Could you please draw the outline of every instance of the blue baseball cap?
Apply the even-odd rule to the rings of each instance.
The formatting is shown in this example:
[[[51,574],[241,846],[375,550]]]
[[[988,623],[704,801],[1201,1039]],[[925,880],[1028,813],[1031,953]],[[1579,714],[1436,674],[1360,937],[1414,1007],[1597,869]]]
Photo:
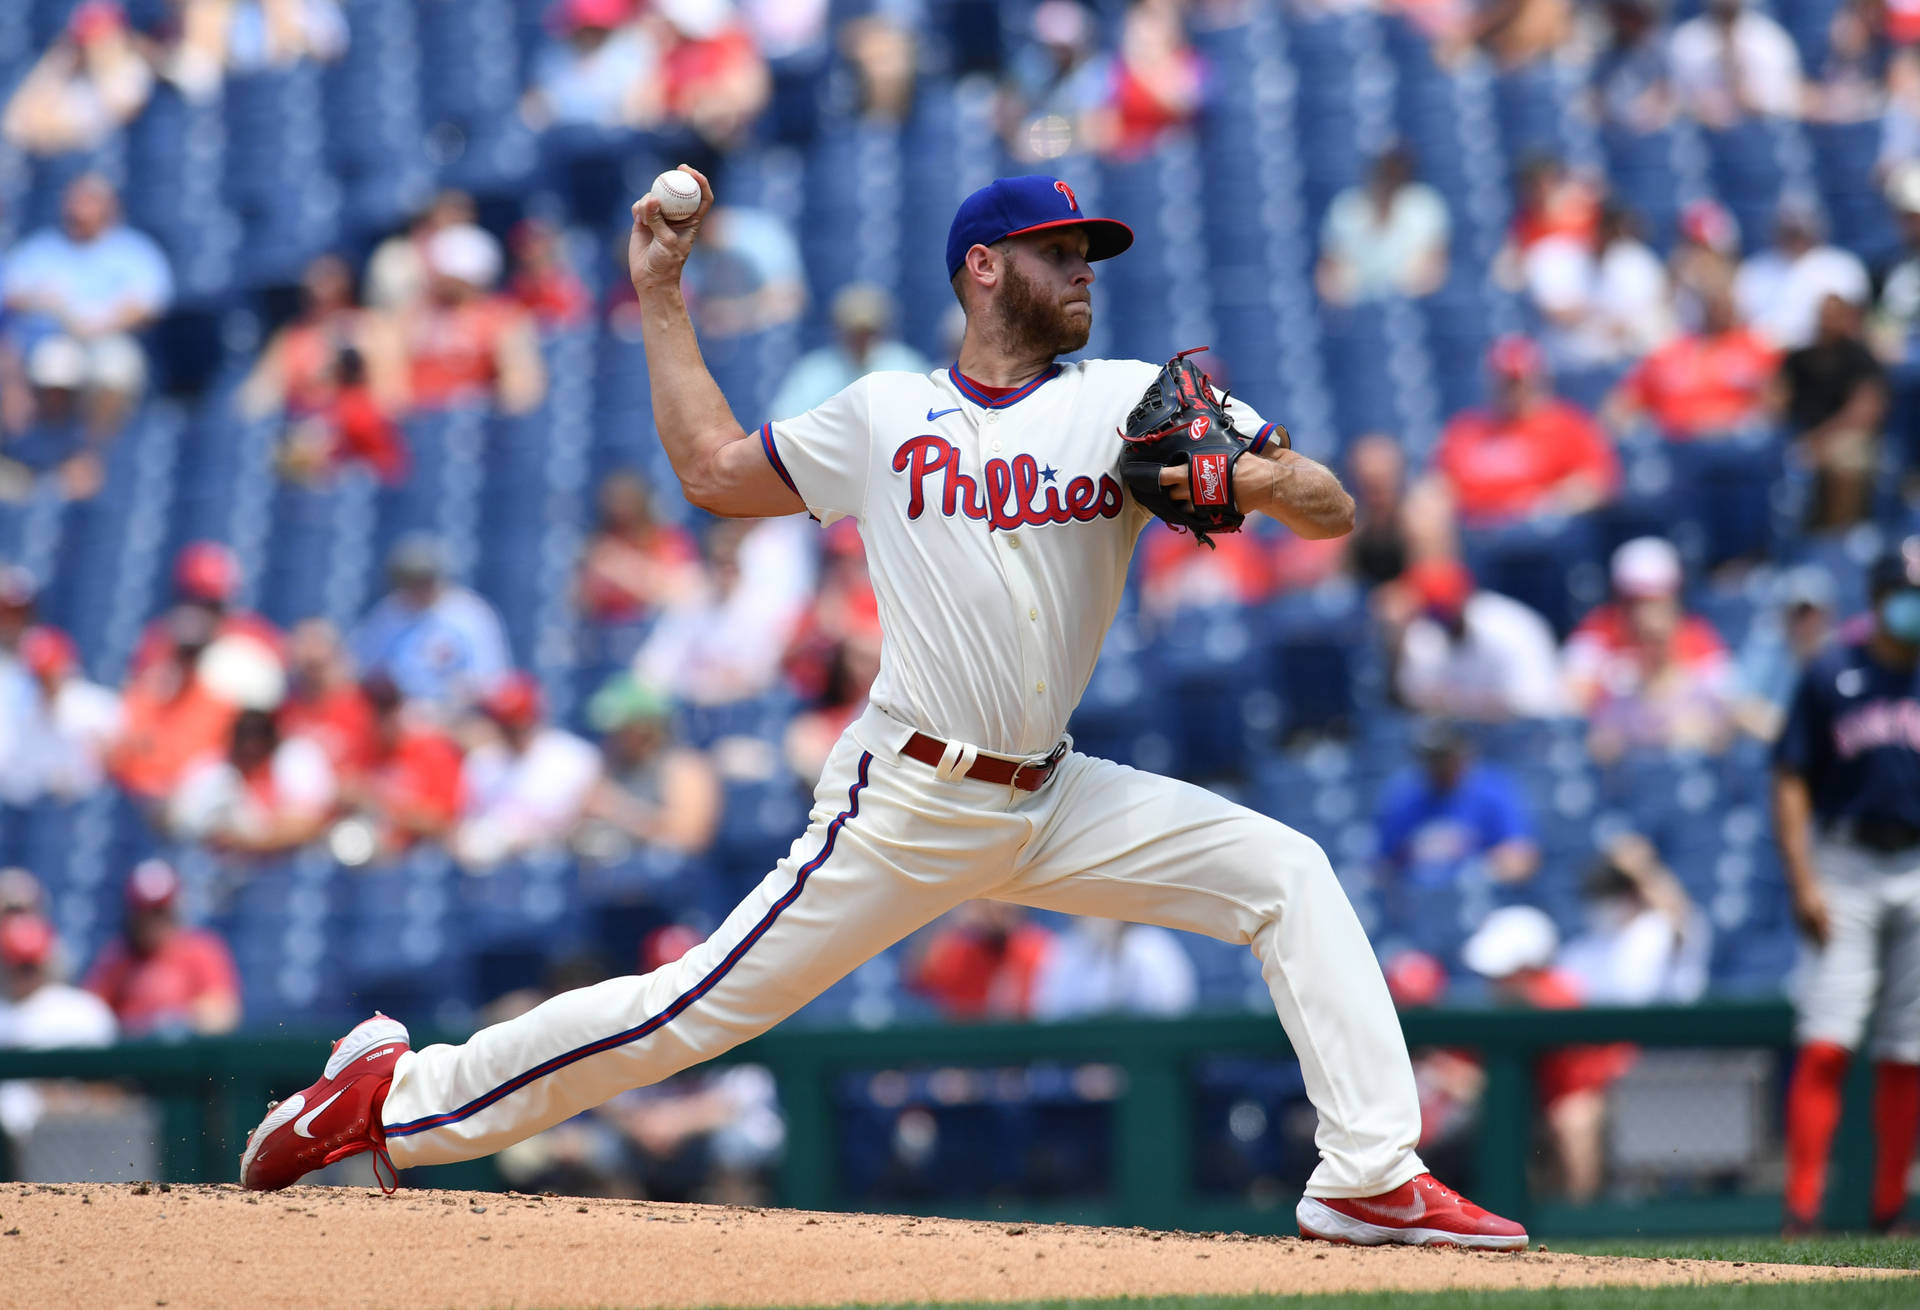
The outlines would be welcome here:
[[[963,266],[967,252],[975,245],[990,245],[1006,237],[1058,227],[1079,226],[1088,232],[1088,260],[1106,259],[1126,251],[1134,240],[1132,229],[1120,221],[1083,215],[1073,190],[1066,182],[1044,174],[998,179],[968,196],[960,205],[950,229],[947,245],[947,263],[950,279]]]

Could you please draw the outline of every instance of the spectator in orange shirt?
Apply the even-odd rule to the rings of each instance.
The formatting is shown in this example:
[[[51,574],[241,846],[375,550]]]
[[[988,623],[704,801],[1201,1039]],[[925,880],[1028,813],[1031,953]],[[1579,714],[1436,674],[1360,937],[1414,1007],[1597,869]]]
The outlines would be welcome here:
[[[233,702],[215,691],[200,675],[201,657],[216,637],[216,620],[208,608],[184,603],[172,609],[148,635],[153,656],[142,667],[138,661],[122,697],[123,730],[108,759],[109,772],[121,786],[143,801],[158,801],[171,793],[191,763],[224,747],[238,710]]]
[[[1469,526],[1500,526],[1539,516],[1574,514],[1590,510],[1610,499],[1619,484],[1619,460],[1606,435],[1588,414],[1553,394],[1539,347],[1525,337],[1506,336],[1495,343],[1487,356],[1496,394],[1491,408],[1462,412],[1446,426],[1433,458],[1433,471],[1453,496],[1460,517]]]
[[[1770,392],[1780,361],[1779,351],[1740,320],[1734,301],[1730,277],[1724,273],[1702,288],[1703,323],[1699,331],[1677,337],[1652,352],[1633,369],[1609,399],[1604,413],[1610,428],[1623,434],[1644,416],[1669,440],[1684,441],[1728,436],[1770,421]]]
[[[416,407],[434,409],[491,400],[509,414],[525,413],[540,405],[546,390],[545,370],[531,316],[518,303],[493,292],[502,272],[498,244],[480,228],[462,224],[443,228],[427,239],[424,249],[429,278],[427,297],[404,312],[401,327],[409,355],[411,400]]]
[[[1052,933],[1026,921],[1022,907],[994,901],[970,901],[957,908],[933,933],[908,968],[908,986],[935,1002],[947,1017],[958,1019],[1008,1019],[1029,1017],[1040,967],[1052,946]]]
[[[179,916],[180,878],[170,865],[150,858],[134,868],[125,888],[126,916],[123,935],[105,947],[86,978],[85,987],[111,1006],[125,1036],[217,1034],[234,1030],[241,1016],[241,994],[238,973],[226,944],[212,932],[184,927]]]

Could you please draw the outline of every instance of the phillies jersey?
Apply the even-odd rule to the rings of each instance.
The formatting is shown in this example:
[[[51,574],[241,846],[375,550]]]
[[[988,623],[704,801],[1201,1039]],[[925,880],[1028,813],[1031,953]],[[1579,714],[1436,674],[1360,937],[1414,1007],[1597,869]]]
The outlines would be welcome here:
[[[869,701],[905,724],[997,754],[1034,757],[1053,749],[1084,690],[1120,601],[1137,537],[1152,515],[1127,494],[1119,471],[1120,429],[1160,366],[1139,361],[1091,360],[1052,365],[1035,380],[1000,398],[989,397],[956,370],[871,373],[807,414],[763,425],[759,436],[774,468],[822,523],[849,516],[859,522],[883,632],[882,658]],[[1236,431],[1261,448],[1274,428],[1236,399],[1228,412]]]

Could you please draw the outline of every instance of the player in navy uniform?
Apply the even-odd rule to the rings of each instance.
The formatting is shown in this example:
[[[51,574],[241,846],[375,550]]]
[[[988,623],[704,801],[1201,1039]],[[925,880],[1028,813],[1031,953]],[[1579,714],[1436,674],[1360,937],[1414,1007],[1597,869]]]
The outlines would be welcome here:
[[[1851,1052],[1859,1045],[1878,1002],[1874,1034],[1876,1159],[1871,1218],[1878,1229],[1895,1226],[1906,1201],[1906,1176],[1920,1124],[1920,537],[1914,535],[1879,560],[1871,573],[1872,621],[1864,639],[1839,642],[1812,662],[1799,683],[1775,755],[1774,799],[1777,835],[1794,913],[1812,954],[1797,1004],[1799,1055],[1787,1098],[1786,1230],[1810,1232],[1818,1223],[1830,1144],[1840,1113],[1842,1084]]]

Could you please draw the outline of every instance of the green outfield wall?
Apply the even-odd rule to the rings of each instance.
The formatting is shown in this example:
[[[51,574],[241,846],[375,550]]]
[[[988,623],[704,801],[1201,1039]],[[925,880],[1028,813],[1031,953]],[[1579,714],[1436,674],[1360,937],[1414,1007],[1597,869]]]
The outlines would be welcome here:
[[[926,1212],[1204,1230],[1292,1232],[1291,1205],[1284,1197],[1258,1204],[1199,1196],[1194,1185],[1194,1066],[1222,1054],[1288,1059],[1288,1042],[1274,1019],[1238,1014],[1151,1021],[904,1027],[870,1030],[788,1027],[756,1039],[723,1058],[762,1064],[774,1072],[788,1124],[788,1146],[774,1186],[780,1204],[813,1209],[850,1209],[839,1172],[834,1089],[849,1071],[958,1066],[992,1068],[1044,1062],[1113,1065],[1125,1075],[1115,1081],[1111,1187],[1104,1199],[1047,1206],[926,1204]],[[1529,1159],[1538,1149],[1534,1064],[1544,1052],[1572,1043],[1630,1042],[1646,1048],[1791,1050],[1791,1012],[1779,1002],[1741,1002],[1692,1007],[1563,1011],[1425,1010],[1402,1015],[1410,1046],[1459,1048],[1478,1054],[1487,1076],[1475,1146],[1476,1200],[1524,1221],[1540,1236],[1763,1231],[1778,1225],[1778,1195],[1749,1188],[1722,1194],[1660,1195],[1574,1207],[1533,1195]],[[328,1044],[326,1036],[276,1033],[75,1051],[0,1052],[0,1078],[114,1080],[146,1094],[160,1106],[161,1160],[168,1182],[233,1182],[241,1143],[266,1102],[311,1082]],[[1864,1226],[1871,1161],[1864,1076],[1849,1083],[1849,1115],[1838,1140],[1828,1219],[1837,1228]],[[504,1186],[490,1165],[483,1161],[416,1172],[413,1181],[481,1189]],[[458,1034],[419,1033],[426,1040],[458,1040]],[[1695,1113],[1715,1113],[1709,1096]]]

